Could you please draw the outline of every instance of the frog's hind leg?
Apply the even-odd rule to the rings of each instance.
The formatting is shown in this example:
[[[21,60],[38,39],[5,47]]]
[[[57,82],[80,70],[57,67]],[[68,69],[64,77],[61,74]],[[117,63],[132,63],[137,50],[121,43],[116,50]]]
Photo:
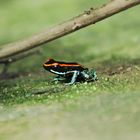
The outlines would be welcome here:
[[[68,73],[66,74],[71,73],[73,74],[70,82],[66,84],[69,85],[74,84],[76,81],[79,74],[79,71],[69,71],[71,72],[66,72]]]

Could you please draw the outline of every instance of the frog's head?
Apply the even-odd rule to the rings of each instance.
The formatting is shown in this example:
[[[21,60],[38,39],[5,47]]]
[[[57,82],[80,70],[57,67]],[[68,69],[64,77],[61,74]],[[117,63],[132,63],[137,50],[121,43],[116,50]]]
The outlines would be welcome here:
[[[55,62],[55,60],[51,58],[50,58],[44,63],[47,64],[51,64]]]
[[[53,67],[53,63],[55,63],[55,60],[50,58],[43,64],[43,67],[47,70],[49,70]]]
[[[82,73],[86,80],[89,81],[93,81],[98,80],[98,78],[95,70],[91,69],[92,70],[85,69]]]

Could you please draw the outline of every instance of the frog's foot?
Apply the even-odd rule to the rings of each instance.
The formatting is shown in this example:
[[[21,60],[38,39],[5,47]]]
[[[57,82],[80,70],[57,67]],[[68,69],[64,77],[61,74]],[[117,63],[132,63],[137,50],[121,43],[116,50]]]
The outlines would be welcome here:
[[[95,70],[94,75],[94,77],[92,79],[95,81],[99,80],[98,79],[98,77]]]
[[[82,72],[81,73],[83,77],[84,77],[85,81],[89,82],[98,80],[98,77],[95,70],[87,70]]]

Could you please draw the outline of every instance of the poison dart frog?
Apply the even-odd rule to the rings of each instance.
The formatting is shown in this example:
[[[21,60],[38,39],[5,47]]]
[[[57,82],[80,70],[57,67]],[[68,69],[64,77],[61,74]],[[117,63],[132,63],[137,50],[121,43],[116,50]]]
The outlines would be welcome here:
[[[88,81],[86,82],[90,81],[94,81],[99,79],[98,78],[96,74],[96,71],[92,70],[90,70],[87,68],[86,68],[79,64],[74,62],[66,62],[56,61],[53,59],[48,59],[43,65],[44,68],[48,71],[52,73],[57,75],[58,76],[54,78],[54,81],[63,81],[67,83],[68,84],[74,84],[75,82],[79,82],[84,81],[82,82]]]

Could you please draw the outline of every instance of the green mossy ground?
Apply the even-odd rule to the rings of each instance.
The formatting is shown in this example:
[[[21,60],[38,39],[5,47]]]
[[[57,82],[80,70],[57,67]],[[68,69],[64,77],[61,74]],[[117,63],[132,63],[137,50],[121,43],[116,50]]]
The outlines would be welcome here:
[[[35,55],[24,59],[12,64],[9,68],[9,73],[18,76],[14,78],[0,79],[0,140],[47,140],[61,140],[65,139],[72,140],[91,140],[126,140],[140,140],[140,112],[139,108],[140,104],[140,34],[140,23],[139,16],[140,8],[137,6],[94,25],[48,44],[44,45],[40,55]],[[44,30],[49,27],[80,13],[94,5],[95,7],[107,1],[104,0],[100,1],[83,0],[75,1],[76,0],[67,1],[61,0],[53,1],[39,0],[41,1],[27,0],[16,0],[6,1],[0,0],[0,44],[3,44],[21,39]],[[87,67],[96,69],[99,78],[98,82],[84,83],[68,86],[58,83],[57,84],[50,82],[54,75],[53,75],[45,71],[42,67],[42,65],[49,56],[58,60],[69,61],[75,61],[80,63]]]

